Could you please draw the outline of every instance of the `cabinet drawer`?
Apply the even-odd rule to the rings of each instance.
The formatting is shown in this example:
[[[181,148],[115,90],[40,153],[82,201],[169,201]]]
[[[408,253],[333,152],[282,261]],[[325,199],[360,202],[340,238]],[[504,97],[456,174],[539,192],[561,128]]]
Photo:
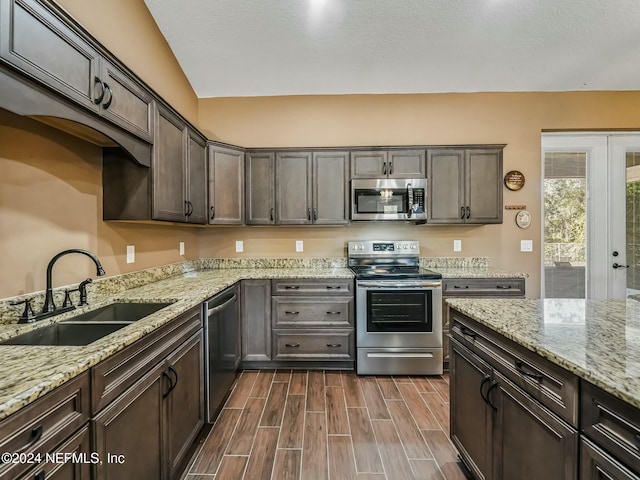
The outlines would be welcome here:
[[[601,446],[635,471],[640,472],[640,411],[585,381],[582,381],[582,402],[581,425],[584,433],[591,438]]]
[[[349,328],[353,327],[353,297],[330,297],[326,298],[316,297],[272,297],[272,310],[273,328],[316,328],[320,327]]]
[[[456,312],[452,311],[452,320],[451,335],[481,357],[517,385],[542,404],[574,426],[578,426],[578,377],[518,345]]]
[[[94,414],[103,408],[134,383],[163,358],[195,333],[202,328],[201,307],[199,306],[184,313],[164,326],[137,341],[120,352],[110,357],[92,368],[91,385],[91,410]]]
[[[273,330],[274,360],[294,360],[298,359],[311,360],[353,360],[353,330],[336,331],[328,332],[325,330],[299,332],[283,330]]]
[[[89,418],[89,373],[85,372],[0,422],[0,452],[21,453],[48,453],[87,422]],[[33,464],[24,462],[0,464],[0,479],[11,479],[16,478]]]
[[[581,459],[580,472],[581,470],[581,480],[597,480],[601,479],[612,480],[640,480],[640,476],[632,472],[594,444],[589,441],[585,437],[581,437],[580,455]]]
[[[524,296],[525,292],[525,278],[482,278],[466,279],[463,278],[459,279],[443,279],[443,296],[484,296],[501,297]]]
[[[43,461],[30,471],[23,476],[19,477],[18,480],[36,480],[40,479],[61,480],[65,479],[84,480],[90,480],[90,469],[92,457],[92,453],[90,449],[90,442],[89,427],[85,426],[76,434],[65,442],[52,453],[48,462],[46,457],[43,457]],[[69,459],[68,455],[74,455],[73,459]],[[4,475],[0,478],[5,479]]]
[[[284,280],[282,279],[272,280],[272,295],[353,295],[353,279],[290,279]]]

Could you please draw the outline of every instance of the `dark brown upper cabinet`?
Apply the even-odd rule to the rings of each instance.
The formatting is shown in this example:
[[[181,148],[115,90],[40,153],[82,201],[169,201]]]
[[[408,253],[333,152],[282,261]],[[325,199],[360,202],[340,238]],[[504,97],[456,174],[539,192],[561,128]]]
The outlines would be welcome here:
[[[210,143],[208,157],[209,204],[208,219],[208,224],[233,224],[240,225],[244,224],[245,215],[244,200],[245,194],[244,181],[245,153],[241,150],[221,147]]]
[[[425,149],[386,149],[384,150],[355,150],[351,151],[351,178],[425,178],[426,174]]]
[[[150,92],[139,82],[108,59],[87,39],[78,32],[71,20],[63,19],[53,7],[47,8],[37,0],[1,0],[0,5],[0,60],[28,77],[143,140],[149,143],[153,142],[153,123],[154,99]],[[56,116],[56,111],[32,112]]]
[[[428,195],[429,199],[428,224],[479,224],[502,223],[503,204],[502,181],[503,147],[493,148],[472,148],[465,149],[447,148],[428,151]]]
[[[246,225],[275,225],[275,152],[271,151],[250,151],[246,153],[245,171],[246,199]]]
[[[276,223],[283,225],[339,225],[348,223],[348,189],[349,151],[338,152],[334,151],[308,152],[276,152]]]

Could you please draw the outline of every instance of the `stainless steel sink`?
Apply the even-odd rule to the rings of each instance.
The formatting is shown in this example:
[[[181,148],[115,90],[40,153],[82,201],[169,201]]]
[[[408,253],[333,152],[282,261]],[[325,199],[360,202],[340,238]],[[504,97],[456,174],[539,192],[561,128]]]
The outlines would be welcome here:
[[[93,342],[141,319],[171,304],[172,303],[115,303],[98,309],[75,316],[69,319],[16,336],[0,342],[0,345],[47,345],[70,346],[83,346]]]
[[[75,322],[104,322],[102,321],[129,322],[136,321],[172,304],[170,303],[114,303],[104,307],[72,317],[68,320]]]
[[[0,342],[0,345],[38,345],[71,346],[81,346],[86,345],[129,325],[135,322],[104,322],[60,322],[19,335]]]

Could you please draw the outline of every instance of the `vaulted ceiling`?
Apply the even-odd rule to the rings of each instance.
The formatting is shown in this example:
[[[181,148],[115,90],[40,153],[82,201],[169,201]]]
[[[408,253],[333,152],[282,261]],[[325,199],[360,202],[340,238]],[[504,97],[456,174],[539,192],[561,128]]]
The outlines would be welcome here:
[[[636,0],[195,0],[144,0],[193,87],[198,97],[259,96],[317,94],[357,94],[515,91],[622,90],[640,90],[640,1]]]

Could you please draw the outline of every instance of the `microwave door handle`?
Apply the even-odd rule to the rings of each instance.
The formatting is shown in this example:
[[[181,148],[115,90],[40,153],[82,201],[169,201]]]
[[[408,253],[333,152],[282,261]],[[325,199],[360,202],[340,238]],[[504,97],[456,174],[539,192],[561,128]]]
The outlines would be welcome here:
[[[407,214],[407,218],[411,218],[413,209],[413,189],[411,184],[407,184],[407,197],[408,203]]]

